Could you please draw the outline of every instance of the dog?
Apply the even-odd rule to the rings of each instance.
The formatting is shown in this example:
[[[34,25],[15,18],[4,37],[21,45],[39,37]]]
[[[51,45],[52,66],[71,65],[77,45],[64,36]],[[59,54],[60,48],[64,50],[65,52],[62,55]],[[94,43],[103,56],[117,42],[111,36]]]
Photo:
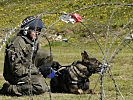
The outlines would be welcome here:
[[[55,77],[51,79],[50,84],[52,94],[53,93],[69,93],[80,94],[87,93],[87,91],[89,88],[89,78],[92,74],[97,73],[101,71],[101,67],[100,66],[102,63],[95,58],[90,58],[87,53],[86,51],[85,51],[81,53],[82,59],[81,61],[75,61],[70,65],[66,66],[62,66],[60,69],[59,68],[55,74]]]

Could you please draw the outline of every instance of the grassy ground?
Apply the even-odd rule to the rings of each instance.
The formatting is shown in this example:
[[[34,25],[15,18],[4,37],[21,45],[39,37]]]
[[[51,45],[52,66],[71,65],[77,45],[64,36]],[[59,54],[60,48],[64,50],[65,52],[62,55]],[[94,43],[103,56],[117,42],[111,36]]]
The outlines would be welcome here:
[[[132,66],[133,60],[133,52],[129,48],[125,48],[114,60],[112,64],[112,72],[115,79],[119,88],[123,95],[126,100],[132,100],[133,98],[133,84],[132,86],[133,78],[133,64]],[[54,57],[55,60],[60,62],[62,65],[66,65],[71,64],[74,60],[81,59],[80,53],[82,50],[83,49],[78,49],[75,47],[70,46],[66,47],[62,47],[60,44],[60,46],[52,47],[52,50]],[[71,94],[51,93],[52,99],[55,100],[63,100],[61,99],[68,100],[85,100],[89,99],[90,95],[90,94],[79,95]],[[105,74],[104,83],[104,88],[107,100],[114,100],[115,98],[115,90],[114,85],[111,79],[108,74]],[[45,97],[45,100],[49,100],[50,98],[49,93],[44,93],[44,94],[36,96],[28,97],[30,96],[19,97],[1,96],[0,95],[0,100],[2,99],[3,100],[28,100],[32,98],[34,99],[32,100],[44,100]],[[97,82],[97,80],[99,76],[98,74],[95,74],[91,76],[90,81],[90,88],[94,88],[95,84],[98,83],[98,84],[95,90],[97,94],[92,95],[92,100],[98,100],[99,98],[99,94],[100,90],[98,89],[100,88],[99,79]],[[2,87],[2,85],[4,82],[4,80],[2,76],[3,62],[3,52],[2,55],[0,58],[0,76],[0,87]],[[100,54],[95,51],[99,48],[94,47],[93,52],[95,52],[95,55],[99,55],[99,58],[101,58],[101,54]],[[121,100],[122,99],[119,93],[119,99],[117,100]],[[89,50],[85,49],[89,52],[88,50],[92,51],[90,50],[93,50],[89,48],[87,49]],[[48,49],[47,45],[44,49]],[[47,81],[49,85],[49,82],[48,78],[46,81]]]

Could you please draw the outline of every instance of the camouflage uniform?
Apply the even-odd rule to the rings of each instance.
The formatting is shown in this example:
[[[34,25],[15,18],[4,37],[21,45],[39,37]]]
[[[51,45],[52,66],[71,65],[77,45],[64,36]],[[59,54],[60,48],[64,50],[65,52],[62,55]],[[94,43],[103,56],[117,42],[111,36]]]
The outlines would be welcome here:
[[[32,92],[32,94],[40,94],[46,92],[48,89],[48,87],[47,87],[43,77],[39,71],[44,72],[44,74],[48,74],[48,69],[46,72],[45,69],[49,68],[50,65],[51,67],[52,57],[49,52],[43,52],[43,51],[38,49],[38,45],[37,41],[34,42],[34,46],[33,57],[30,56],[32,56],[32,52],[33,42],[25,36],[23,36],[19,35],[14,38],[13,38],[9,44],[7,44],[5,54],[4,71],[3,75],[6,81],[8,81],[8,83],[6,82],[1,90],[2,93],[6,95],[19,95],[17,96],[25,95],[29,95],[31,92],[29,91],[31,88]],[[30,72],[31,74],[31,75],[29,74]],[[32,57],[32,61],[31,59]]]

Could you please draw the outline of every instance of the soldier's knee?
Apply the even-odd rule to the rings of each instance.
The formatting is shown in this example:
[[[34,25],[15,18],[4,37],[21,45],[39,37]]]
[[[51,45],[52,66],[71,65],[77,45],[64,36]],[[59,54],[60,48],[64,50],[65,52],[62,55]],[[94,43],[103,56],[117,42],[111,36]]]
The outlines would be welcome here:
[[[49,91],[49,90],[48,86],[43,86],[39,85],[41,86],[37,85],[33,85],[33,94],[38,95]]]
[[[37,52],[37,56],[40,58],[52,57],[52,53],[48,51],[41,49],[40,48]]]
[[[39,50],[37,53],[35,61],[35,63],[37,67],[44,66],[51,66],[53,59],[52,53],[51,55],[50,52],[46,51]]]

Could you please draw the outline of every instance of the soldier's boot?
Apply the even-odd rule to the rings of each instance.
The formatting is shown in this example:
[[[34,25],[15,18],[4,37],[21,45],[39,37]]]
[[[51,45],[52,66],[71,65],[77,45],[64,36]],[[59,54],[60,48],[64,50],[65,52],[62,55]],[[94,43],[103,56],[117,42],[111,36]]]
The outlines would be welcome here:
[[[2,89],[0,90],[0,94],[7,95],[17,96],[21,96],[22,94],[18,92],[18,87],[16,85],[12,85],[8,82],[5,82],[3,85]]]
[[[0,89],[0,94],[7,95],[7,92],[10,85],[8,82],[6,82],[2,85],[4,86]]]

